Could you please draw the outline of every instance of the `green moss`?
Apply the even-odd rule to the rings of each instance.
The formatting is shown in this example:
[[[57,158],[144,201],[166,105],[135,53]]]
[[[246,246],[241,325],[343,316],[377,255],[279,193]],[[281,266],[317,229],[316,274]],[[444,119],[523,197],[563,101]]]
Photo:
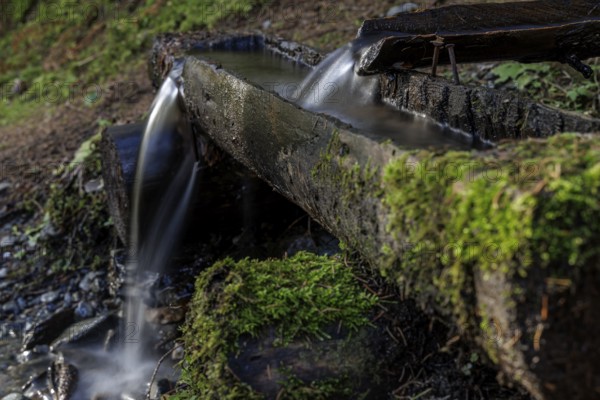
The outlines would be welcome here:
[[[472,277],[475,270],[483,273],[499,271],[508,278],[526,277],[531,268],[542,269],[547,276],[571,277],[576,275],[576,268],[581,267],[600,254],[597,244],[600,239],[600,140],[596,138],[564,133],[546,140],[530,140],[502,145],[495,151],[476,158],[469,152],[432,153],[423,151],[409,153],[389,163],[384,174],[385,203],[390,207],[389,231],[405,242],[399,252],[383,249],[386,254],[391,254],[383,268],[399,283],[408,283],[416,295],[443,305],[463,322],[469,314],[465,313],[469,297],[472,293]],[[520,287],[506,296],[518,298]]]
[[[76,101],[90,105],[97,104],[109,91],[108,80],[117,78],[129,88],[132,82],[123,82],[123,71],[144,62],[153,37],[166,31],[183,31],[216,27],[219,20],[236,16],[246,16],[252,8],[264,4],[266,0],[212,0],[167,2],[147,0],[132,5],[106,0],[84,3],[60,0],[49,3],[24,0],[10,0],[1,5],[3,22],[7,22],[6,29],[0,36],[0,48],[7,49],[0,62],[0,126],[13,123],[32,114],[32,109]],[[15,95],[10,92],[16,78],[25,82],[28,88],[23,94]],[[92,93],[102,93],[94,97],[88,95],[84,88],[91,88]]]
[[[246,259],[236,262],[229,258],[219,262],[200,275],[196,282],[196,291],[184,331],[186,355],[182,380],[190,386],[186,396],[204,399],[258,399],[262,397],[246,385],[237,381],[228,368],[228,356],[237,353],[240,338],[250,336],[255,338],[272,329],[276,335],[274,345],[285,346],[297,339],[310,338],[319,340],[330,337],[325,328],[337,323],[352,331],[369,324],[368,312],[377,301],[375,297],[360,290],[350,269],[342,264],[338,258],[321,256],[301,252],[288,259],[260,261]],[[289,375],[287,381],[282,386],[290,393],[282,398],[306,399],[323,398],[340,389],[330,380],[311,382],[303,382]]]
[[[57,271],[83,267],[96,268],[107,263],[111,234],[111,223],[107,206],[106,192],[102,189],[87,192],[84,185],[94,180],[100,184],[101,176],[101,163],[98,145],[101,134],[97,134],[83,143],[69,164],[63,165],[54,171],[57,180],[51,184],[49,196],[43,208],[43,222],[28,231],[29,241],[40,247],[39,253],[44,255],[44,259]]]

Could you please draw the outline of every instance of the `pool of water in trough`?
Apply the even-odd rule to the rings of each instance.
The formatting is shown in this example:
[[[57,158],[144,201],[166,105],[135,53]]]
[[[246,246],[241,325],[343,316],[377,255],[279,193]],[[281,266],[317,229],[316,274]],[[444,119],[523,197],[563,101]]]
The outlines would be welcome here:
[[[378,95],[380,93],[378,76],[359,76],[354,73],[354,64],[361,52],[370,42],[352,42],[332,53],[313,69],[263,48],[243,51],[214,50],[194,53],[200,58],[217,63],[224,69],[246,79],[264,89],[275,93],[287,100],[309,110],[330,115],[362,132],[388,138],[407,148],[444,147],[459,149],[468,149],[474,144],[472,135],[440,124],[424,116],[394,108],[381,102]]]

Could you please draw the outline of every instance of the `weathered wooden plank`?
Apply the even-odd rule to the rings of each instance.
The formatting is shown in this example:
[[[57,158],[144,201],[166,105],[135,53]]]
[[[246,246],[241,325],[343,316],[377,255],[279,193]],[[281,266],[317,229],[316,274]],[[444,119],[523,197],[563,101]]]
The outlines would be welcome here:
[[[185,65],[183,78],[187,109],[194,122],[219,145],[353,248],[427,307],[462,327],[464,333],[479,342],[487,355],[538,398],[586,398],[599,387],[597,357],[600,335],[585,336],[598,330],[599,310],[592,305],[600,300],[597,250],[593,250],[600,235],[598,225],[588,221],[600,216],[597,204],[598,180],[592,180],[600,160],[598,138],[575,136],[505,145],[492,152],[409,152],[382,138],[362,135],[326,116],[311,113],[203,61],[190,57]],[[474,244],[475,256],[460,258],[455,253],[445,254],[446,247],[455,245],[466,252],[465,235],[475,235],[481,230],[483,242]],[[588,182],[576,190],[592,203],[561,203],[570,190],[560,182]],[[517,250],[508,250],[493,264],[482,250],[486,245],[507,245],[517,240]],[[471,172],[450,176],[445,173],[458,164]],[[567,227],[576,223],[584,223],[585,229],[555,230],[549,226]],[[580,244],[553,250],[554,240]],[[547,213],[542,205],[565,208]],[[580,252],[583,258],[570,260],[573,251]],[[548,282],[567,283],[568,290]],[[562,175],[556,175],[555,165],[562,165]],[[529,165],[537,168],[536,173],[526,170]],[[578,369],[568,369],[575,359]],[[486,177],[504,177],[496,182]]]
[[[367,38],[374,37],[377,41],[363,54],[359,63],[359,72],[366,74],[379,73],[391,69],[395,63],[401,63],[406,68],[431,66],[435,47],[430,43],[437,39],[446,44],[454,44],[457,63],[471,63],[488,61],[513,60],[524,62],[552,61],[567,62],[589,77],[592,69],[582,67],[578,60],[600,56],[600,8],[595,0],[547,0],[541,1],[460,5],[447,6],[415,13],[402,14],[394,17],[365,21],[359,31],[359,37]],[[450,64],[448,52],[441,50],[438,64]]]
[[[415,72],[384,73],[380,76],[382,101],[397,108],[426,115],[440,122],[477,136],[481,139],[495,142],[506,139],[543,138],[562,132],[600,132],[600,120],[579,114],[545,106],[517,93],[468,85],[457,85],[444,79],[432,77],[427,74]]]
[[[567,397],[586,399],[600,387],[598,368],[594,363],[600,348],[600,311],[592,305],[600,300],[597,250],[599,213],[597,168],[599,149],[598,138],[576,136],[503,145],[492,152],[454,152],[432,151],[410,152],[383,138],[361,134],[331,118],[308,112],[217,67],[189,56],[184,71],[186,106],[198,133],[206,133],[220,147],[255,172],[278,191],[303,208],[330,231],[356,249],[378,269],[432,311],[461,327],[463,334],[473,338],[502,369],[540,399]],[[599,121],[544,107],[508,93],[456,85],[415,72],[381,75],[382,99],[389,104],[433,116],[440,121],[490,139],[543,137],[567,130],[597,131]],[[175,56],[181,56],[198,44],[193,37],[169,36],[155,45],[151,71],[157,85]],[[317,60],[321,57],[297,44],[280,46],[293,58]],[[246,36],[242,43],[263,45],[276,40]],[[501,257],[489,253],[496,246],[501,246]],[[507,242],[504,234],[518,242]]]

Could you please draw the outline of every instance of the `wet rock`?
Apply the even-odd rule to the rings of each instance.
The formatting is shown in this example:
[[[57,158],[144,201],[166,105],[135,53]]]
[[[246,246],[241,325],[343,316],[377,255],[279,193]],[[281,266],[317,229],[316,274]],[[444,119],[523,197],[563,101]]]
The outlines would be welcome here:
[[[85,192],[88,193],[92,193],[97,192],[103,189],[104,187],[103,181],[100,177],[100,179],[94,179],[89,181],[85,183],[84,188]]]
[[[53,314],[48,317],[41,322],[34,325],[31,330],[24,335],[23,344],[23,350],[31,350],[34,346],[42,344],[48,344],[58,337],[64,330],[65,326],[71,325],[74,321],[74,314],[73,309],[68,308]]]
[[[261,26],[263,30],[267,30],[271,27],[272,23],[271,20],[265,20],[261,25]]]
[[[303,235],[293,240],[286,250],[287,255],[291,257],[295,254],[301,251],[308,251],[313,253],[317,253],[317,247],[315,241],[308,235]]]
[[[391,7],[386,14],[387,17],[391,17],[399,14],[412,12],[417,10],[419,7],[417,4],[408,2],[410,3],[405,3],[400,5]]]
[[[49,346],[47,345],[37,345],[33,347],[32,352],[36,354],[47,354],[49,351]]]
[[[41,295],[40,298],[41,302],[46,303],[51,303],[57,300],[59,293],[58,291],[50,291]]]
[[[76,367],[71,364],[67,363],[62,355],[59,355],[58,359],[52,363],[48,370],[48,377],[47,375],[48,387],[54,400],[69,400],[74,392],[78,382],[78,371]]]
[[[0,248],[8,247],[13,246],[16,242],[16,237],[12,236],[5,236],[0,239]]]
[[[4,313],[13,314],[18,314],[19,310],[18,304],[14,301],[9,301],[2,306],[2,310]]]
[[[163,307],[159,308],[150,308],[145,310],[145,320],[150,323],[163,325],[175,323],[179,322],[183,320],[185,316],[185,309],[182,307]]]
[[[91,318],[94,314],[94,310],[92,306],[88,303],[84,301],[80,301],[77,305],[75,309],[75,313],[76,317],[80,319],[84,319]]]
[[[93,280],[96,276],[96,273],[92,271],[86,274],[79,284],[79,288],[83,291],[85,292],[89,292],[91,288],[91,284]]]
[[[26,399],[22,394],[18,393],[12,393],[2,397],[2,399],[0,400],[26,400]]]
[[[172,360],[177,361],[181,360],[183,359],[185,354],[184,350],[182,346],[178,346],[172,351],[171,356]]]
[[[161,379],[152,383],[150,390],[150,398],[153,399],[160,399],[160,397],[171,392],[175,389],[175,384],[167,379]]]
[[[93,342],[104,343],[107,331],[117,326],[117,321],[113,314],[105,314],[97,317],[84,320],[73,324],[63,331],[51,344],[51,350],[54,351],[67,344],[86,342],[87,343]]]
[[[156,348],[162,352],[166,352],[172,348],[172,342],[178,338],[180,334],[179,324],[169,324],[165,325],[161,325],[159,329],[155,333],[155,340],[162,344]]]
[[[22,297],[18,297],[16,301],[18,306],[21,310],[24,310],[27,306],[27,301]]]

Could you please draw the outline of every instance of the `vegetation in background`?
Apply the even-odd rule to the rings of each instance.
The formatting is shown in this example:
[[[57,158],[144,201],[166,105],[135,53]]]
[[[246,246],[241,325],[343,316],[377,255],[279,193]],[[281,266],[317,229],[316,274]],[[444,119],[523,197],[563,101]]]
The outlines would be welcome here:
[[[244,16],[255,6],[266,0],[212,0],[167,2],[159,0],[148,0],[141,2],[114,2],[106,0],[75,2],[64,0],[49,2],[38,2],[23,0],[13,0],[1,3],[0,48],[4,49],[0,63],[0,124],[8,124],[33,113],[38,106],[46,107],[62,103],[74,98],[82,99],[91,105],[97,101],[105,83],[119,74],[130,64],[137,64],[145,62],[144,52],[148,50],[153,37],[160,32],[213,28],[220,19],[234,15]]]
[[[516,62],[499,63],[490,68],[479,69],[475,65],[461,68],[464,83],[485,85],[504,90],[518,90],[536,101],[546,105],[565,110],[575,111],[595,117],[600,117],[600,87],[599,83],[600,67],[599,59],[585,61],[590,64],[594,72],[592,79],[587,79],[568,65],[550,62],[525,64]]]

